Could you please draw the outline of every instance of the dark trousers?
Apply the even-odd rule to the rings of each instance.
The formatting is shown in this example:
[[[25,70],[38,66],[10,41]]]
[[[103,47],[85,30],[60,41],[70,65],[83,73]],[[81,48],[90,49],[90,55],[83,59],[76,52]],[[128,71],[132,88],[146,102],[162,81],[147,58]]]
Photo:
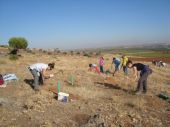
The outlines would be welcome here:
[[[125,75],[128,75],[128,67],[127,66],[123,66],[123,70]]]
[[[104,67],[102,66],[100,66],[100,72],[103,73],[104,73]]]
[[[146,70],[148,71],[141,72],[139,80],[138,79],[137,91],[141,91],[144,90],[142,91],[147,92],[147,80],[148,76],[152,73],[152,70],[150,69]]]
[[[34,84],[33,82],[34,89],[38,89],[40,84],[43,84],[43,78],[41,74],[42,73],[37,72],[35,69],[31,70],[30,68],[30,71],[34,78]]]

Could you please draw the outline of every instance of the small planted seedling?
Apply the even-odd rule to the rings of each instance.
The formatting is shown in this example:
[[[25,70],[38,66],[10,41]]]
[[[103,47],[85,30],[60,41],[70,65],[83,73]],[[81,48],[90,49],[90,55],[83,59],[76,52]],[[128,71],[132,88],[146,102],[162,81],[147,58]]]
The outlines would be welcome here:
[[[68,83],[72,85],[72,86],[75,85],[75,76],[71,75],[70,75],[68,79]]]

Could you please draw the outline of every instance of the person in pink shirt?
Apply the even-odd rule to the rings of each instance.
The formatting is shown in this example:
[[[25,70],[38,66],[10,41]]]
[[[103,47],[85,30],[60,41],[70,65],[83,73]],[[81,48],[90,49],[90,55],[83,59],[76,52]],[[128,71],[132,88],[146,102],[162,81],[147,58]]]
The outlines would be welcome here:
[[[103,56],[102,58],[101,56],[99,60],[100,72],[103,73],[104,73],[104,64],[105,64]]]

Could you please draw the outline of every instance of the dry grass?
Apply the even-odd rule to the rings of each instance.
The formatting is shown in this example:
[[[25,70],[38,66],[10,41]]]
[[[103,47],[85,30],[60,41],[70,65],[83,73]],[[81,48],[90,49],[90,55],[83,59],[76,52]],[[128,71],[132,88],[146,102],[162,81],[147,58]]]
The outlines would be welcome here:
[[[37,105],[27,113],[31,118],[35,118],[37,116],[34,112],[38,106],[39,110],[36,112],[45,112],[43,118],[48,120],[48,125],[52,126],[67,126],[66,122],[64,125],[63,124],[64,119],[71,119],[77,113],[82,113],[87,114],[100,112],[102,115],[107,116],[106,121],[110,124],[117,118],[121,118],[121,116],[128,117],[128,113],[135,112],[134,119],[136,119],[136,123],[145,122],[145,119],[141,120],[139,118],[141,117],[145,110],[148,110],[147,114],[149,118],[151,117],[150,110],[156,110],[160,112],[164,108],[170,109],[167,102],[163,101],[156,96],[158,94],[162,91],[164,91],[170,94],[170,87],[169,83],[170,71],[170,67],[164,68],[159,68],[154,66],[149,63],[145,63],[150,65],[154,72],[148,79],[148,85],[149,89],[147,95],[138,96],[134,95],[132,91],[136,89],[136,82],[130,81],[125,79],[124,75],[122,70],[113,77],[109,78],[107,80],[97,74],[92,72],[88,72],[88,63],[98,63],[98,58],[92,57],[88,57],[76,55],[71,56],[69,55],[52,55],[44,54],[40,53],[32,54],[26,52],[22,54],[22,57],[15,61],[10,61],[8,57],[0,58],[0,71],[2,74],[9,73],[15,73],[21,79],[15,87],[11,85],[7,86],[4,90],[0,89],[0,96],[4,97],[8,95],[5,90],[11,90],[12,98],[18,98],[17,104],[18,102],[21,106],[23,101],[26,101],[27,103],[31,102],[31,106]],[[32,77],[27,68],[30,64],[37,63],[44,63],[55,62],[56,65],[54,70],[52,71],[55,75],[54,78],[45,81],[46,87],[52,87],[53,89],[57,89],[57,82],[60,81],[61,83],[61,90],[74,96],[77,96],[78,100],[74,102],[70,102],[67,106],[63,106],[62,103],[57,102],[53,97],[52,93],[47,94],[45,88],[40,94],[36,95],[30,86],[26,84],[23,80],[26,79],[31,79]],[[111,66],[112,54],[103,54],[106,63],[105,68],[110,70]],[[168,111],[164,113],[158,113],[157,119],[161,119],[162,124],[168,125],[166,121],[166,115]],[[76,85],[72,86],[68,84],[67,80],[70,75],[74,75],[76,79]],[[30,126],[36,126],[36,121],[31,120]],[[67,125],[73,126],[77,126],[74,120]],[[149,125],[155,125],[159,122],[153,119],[154,124],[149,122]],[[54,120],[55,116],[59,117],[63,117],[58,121]],[[13,124],[17,126],[22,124],[14,121]],[[53,114],[50,113],[49,106],[53,109]],[[24,113],[20,115],[27,119]],[[37,98],[38,98],[38,102],[32,101]],[[131,124],[136,124],[132,119]],[[11,124],[6,122],[6,125],[10,126]],[[11,108],[10,110],[15,111],[15,108]],[[13,116],[6,116],[7,118],[11,118]],[[64,73],[57,73],[62,71]],[[165,118],[163,121],[161,117]],[[133,73],[130,71],[130,75]],[[112,114],[118,114],[115,116]],[[40,103],[42,105],[39,107]],[[16,118],[19,120],[19,117]],[[27,101],[25,100],[30,99]]]
[[[7,63],[5,59],[1,59],[0,61],[0,65],[3,65]]]

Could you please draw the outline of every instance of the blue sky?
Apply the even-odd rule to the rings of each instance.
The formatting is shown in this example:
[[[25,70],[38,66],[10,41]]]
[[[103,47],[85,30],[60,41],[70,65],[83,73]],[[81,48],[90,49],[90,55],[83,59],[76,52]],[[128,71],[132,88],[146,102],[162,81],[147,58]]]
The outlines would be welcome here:
[[[10,37],[25,37],[29,42],[29,47],[50,48],[72,49],[79,48],[100,47],[105,46],[105,47],[118,45],[131,44],[151,43],[162,42],[170,42],[170,0],[0,0],[0,44],[7,44]]]

